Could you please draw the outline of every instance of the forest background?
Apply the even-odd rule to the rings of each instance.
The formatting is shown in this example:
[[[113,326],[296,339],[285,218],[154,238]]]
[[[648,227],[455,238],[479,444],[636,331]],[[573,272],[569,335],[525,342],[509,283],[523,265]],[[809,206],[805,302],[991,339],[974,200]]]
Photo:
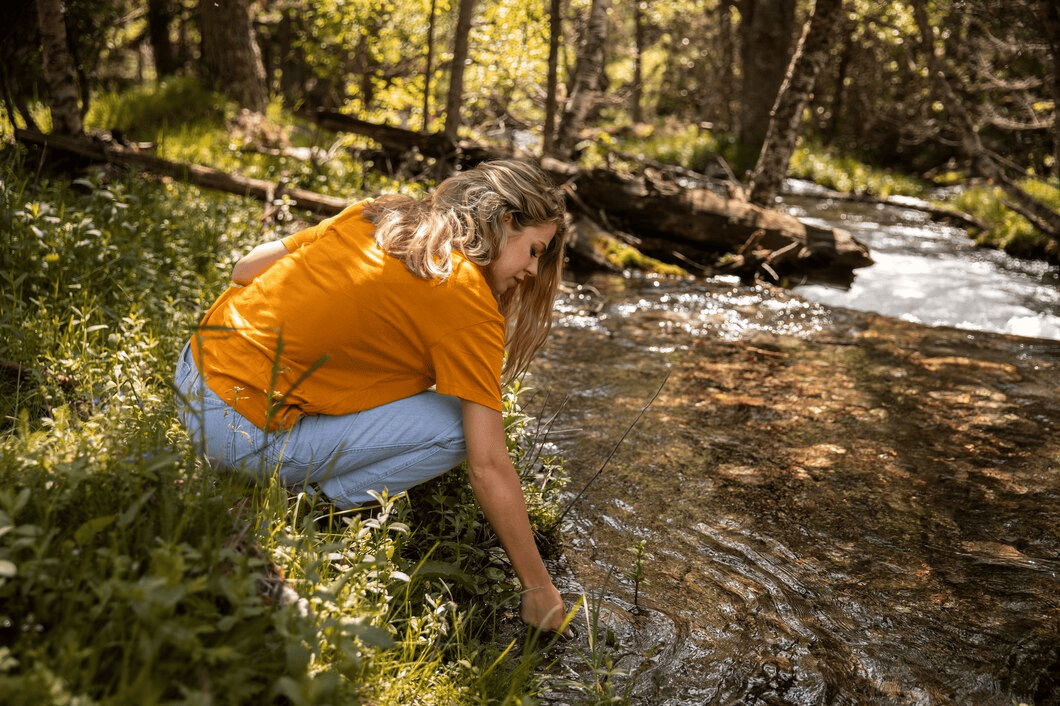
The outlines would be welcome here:
[[[322,129],[313,117],[319,109],[445,137],[455,149],[469,141],[590,166],[666,164],[728,180],[734,192],[768,207],[787,174],[811,178],[855,195],[938,194],[984,223],[981,236],[1020,255],[1057,259],[1060,174],[1060,13],[1051,0],[865,2],[861,0],[687,0],[623,3],[583,0],[530,4],[511,0],[384,2],[38,0],[14,3],[0,32],[3,102],[2,411],[0,460],[0,689],[23,703],[242,703],[254,699],[286,703],[521,702],[543,692],[560,677],[551,652],[513,640],[506,567],[459,478],[440,483],[372,518],[337,516],[305,495],[246,485],[205,472],[173,421],[169,378],[173,357],[240,252],[306,218],[282,195],[261,206],[184,184],[35,151],[28,133],[81,136],[344,199],[385,190],[424,193],[438,174],[436,161],[415,153],[396,165],[367,138]],[[514,446],[544,543],[556,529],[562,474],[558,460],[541,455],[540,440],[511,390],[509,404]],[[622,699],[606,672],[606,647],[589,640],[574,688],[588,703]]]

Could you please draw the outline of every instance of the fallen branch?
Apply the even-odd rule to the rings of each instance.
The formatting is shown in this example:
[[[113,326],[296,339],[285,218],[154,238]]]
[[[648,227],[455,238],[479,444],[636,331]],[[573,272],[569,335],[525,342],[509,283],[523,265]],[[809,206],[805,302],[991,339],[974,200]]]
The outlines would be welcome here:
[[[88,137],[74,137],[34,132],[18,129],[15,135],[20,142],[82,158],[95,162],[123,164],[136,167],[194,185],[267,201],[282,197],[296,207],[322,215],[335,215],[352,202],[348,199],[324,195],[298,188],[279,186],[268,181],[235,175],[201,165],[170,161],[148,153],[111,144]]]

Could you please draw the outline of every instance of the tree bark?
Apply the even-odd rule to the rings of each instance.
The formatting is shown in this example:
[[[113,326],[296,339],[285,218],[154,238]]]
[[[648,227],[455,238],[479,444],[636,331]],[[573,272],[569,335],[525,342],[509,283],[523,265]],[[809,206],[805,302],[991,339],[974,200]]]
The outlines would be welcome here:
[[[38,23],[42,43],[44,71],[49,93],[49,101],[53,132],[65,135],[79,135],[83,133],[83,123],[78,100],[78,90],[75,68],[68,49],[63,0],[36,0]]]
[[[764,143],[752,175],[749,197],[752,203],[768,206],[780,191],[799,133],[803,112],[810,99],[818,74],[828,59],[829,51],[842,15],[842,0],[816,0],[813,13],[807,24],[777,98]]]
[[[543,132],[543,155],[554,157],[556,124],[556,117],[558,97],[558,72],[559,50],[562,34],[561,0],[550,0],[550,8],[549,12],[550,26],[549,52],[547,74],[545,117]]]
[[[350,204],[350,200],[323,195],[296,188],[288,188],[265,180],[248,178],[199,165],[169,161],[148,153],[107,144],[101,141],[85,137],[45,135],[24,130],[16,130],[16,139],[24,143],[62,152],[97,162],[125,164],[184,182],[237,195],[248,196],[267,202],[273,200],[282,194],[290,199],[295,207],[323,215],[334,215]]]
[[[721,102],[721,118],[731,132],[736,122],[733,97],[739,95],[736,87],[735,67],[736,63],[736,32],[732,18],[732,8],[736,6],[736,0],[720,0],[716,8],[712,11],[719,30],[719,50],[713,64],[714,72],[717,77]],[[703,117],[709,120],[709,115]]]
[[[770,115],[790,62],[795,32],[796,0],[740,0],[739,9],[741,17],[740,28],[742,78],[739,139],[745,153],[749,155],[758,154],[765,138],[770,121]]]
[[[463,83],[465,68],[468,56],[469,37],[476,0],[460,0],[458,18],[455,32],[453,54],[450,72],[450,78],[446,109],[446,116],[444,132],[452,141],[456,141],[458,129],[461,123],[461,106],[463,99]]]
[[[220,90],[243,107],[255,112],[264,112],[268,103],[268,89],[260,50],[255,37],[250,13],[249,0],[199,0],[199,16],[201,36],[201,68],[204,78],[209,85]]]
[[[428,23],[428,30],[424,74],[424,88],[422,106],[422,131],[427,132],[430,127],[430,95],[432,74],[434,70],[434,42],[436,11],[437,0],[431,0]]]
[[[543,166],[552,173],[555,180],[565,182],[577,209],[594,219],[604,218],[611,229],[633,234],[641,251],[662,261],[679,264],[697,263],[708,269],[716,267],[716,258],[727,254],[745,250],[732,269],[749,268],[753,272],[764,262],[772,268],[771,278],[796,272],[820,274],[824,279],[849,283],[853,269],[873,264],[868,249],[845,231],[804,224],[792,216],[738,199],[724,197],[706,188],[684,188],[657,170],[646,169],[641,177],[625,177],[607,170],[578,170],[572,166],[545,159]]]
[[[152,50],[156,74],[159,78],[174,75],[179,67],[175,49],[170,36],[170,28],[173,18],[172,0],[148,0],[147,7],[148,33]]]
[[[631,118],[633,123],[642,123],[642,108],[643,76],[642,59],[645,48],[645,20],[641,2],[638,0],[633,3],[634,35],[635,42],[633,79],[631,89]]]
[[[604,90],[606,48],[608,33],[608,20],[607,15],[611,0],[592,0],[585,36],[581,44],[576,65],[573,87],[562,116],[556,140],[556,155],[567,160],[572,158],[576,150],[580,132],[590,111],[594,107],[598,94]]]

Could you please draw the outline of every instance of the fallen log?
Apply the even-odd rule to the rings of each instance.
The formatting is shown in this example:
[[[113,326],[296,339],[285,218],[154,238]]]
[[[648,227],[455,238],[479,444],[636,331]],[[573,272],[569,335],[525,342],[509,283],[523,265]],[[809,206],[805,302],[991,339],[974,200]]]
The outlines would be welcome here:
[[[649,256],[676,264],[691,262],[747,276],[744,266],[756,270],[763,261],[770,266],[764,272],[771,280],[801,272],[837,282],[851,277],[854,269],[872,264],[868,248],[844,230],[812,226],[786,214],[754,205],[742,199],[722,196],[707,188],[684,188],[655,170],[648,169],[639,177],[624,176],[608,170],[579,170],[569,165],[546,159],[542,165],[565,183],[576,203],[592,217],[605,220],[609,228],[635,234],[640,250]],[[730,257],[741,250],[771,253],[758,259]]]
[[[19,129],[15,133],[17,141],[74,156],[98,163],[124,164],[202,187],[255,198],[268,203],[282,197],[296,207],[321,215],[334,215],[351,203],[351,199],[329,196],[264,180],[239,176],[201,165],[170,161],[140,150],[132,149],[88,137],[74,137],[52,134],[45,134]]]

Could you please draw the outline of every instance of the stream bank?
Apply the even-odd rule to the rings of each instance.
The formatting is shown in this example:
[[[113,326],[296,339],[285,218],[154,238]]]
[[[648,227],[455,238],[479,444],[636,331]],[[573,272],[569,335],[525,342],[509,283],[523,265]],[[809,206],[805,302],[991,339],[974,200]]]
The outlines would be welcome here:
[[[1060,704],[1060,401],[1057,396],[1060,342],[926,326],[887,317],[811,304],[780,290],[741,287],[726,281],[642,280],[595,276],[565,296],[558,325],[527,379],[526,410],[544,420],[556,415],[550,438],[569,463],[571,499],[584,487],[669,372],[665,388],[567,518],[562,558],[555,568],[569,600],[586,595],[601,620],[596,630],[628,677],[613,676],[635,704],[690,704]],[[563,674],[589,668],[573,643],[554,668],[555,682],[546,703],[578,703],[563,685]],[[647,553],[635,607],[632,550],[642,539]]]

